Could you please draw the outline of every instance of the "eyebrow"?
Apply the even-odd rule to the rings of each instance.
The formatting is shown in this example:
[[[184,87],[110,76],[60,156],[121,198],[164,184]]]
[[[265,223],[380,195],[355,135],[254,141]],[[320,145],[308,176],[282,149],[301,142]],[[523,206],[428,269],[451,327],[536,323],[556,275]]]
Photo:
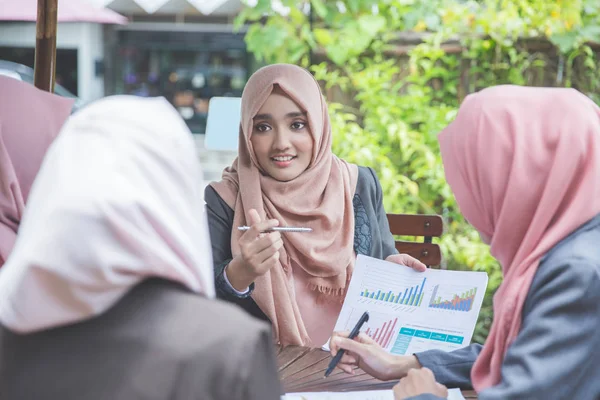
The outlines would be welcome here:
[[[271,114],[258,114],[252,119],[257,120],[272,120],[273,118]],[[294,118],[302,116],[306,116],[308,114],[305,112],[292,112],[285,115],[286,118]]]

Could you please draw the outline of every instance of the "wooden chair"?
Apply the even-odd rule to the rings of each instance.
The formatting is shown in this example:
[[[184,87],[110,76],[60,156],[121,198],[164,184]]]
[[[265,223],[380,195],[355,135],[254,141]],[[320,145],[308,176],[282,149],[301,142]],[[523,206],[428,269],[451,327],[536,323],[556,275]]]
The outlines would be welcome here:
[[[387,214],[390,230],[393,235],[423,237],[424,239],[422,243],[399,240],[395,242],[396,248],[399,252],[408,254],[418,259],[428,266],[438,266],[441,262],[441,253],[439,245],[432,243],[433,237],[440,237],[443,232],[443,221],[440,215],[397,214]]]

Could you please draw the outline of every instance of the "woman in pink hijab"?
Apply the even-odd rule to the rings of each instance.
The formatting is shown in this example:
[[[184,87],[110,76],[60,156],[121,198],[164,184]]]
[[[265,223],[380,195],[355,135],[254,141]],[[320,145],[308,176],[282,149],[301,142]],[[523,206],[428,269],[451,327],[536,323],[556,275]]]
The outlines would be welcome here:
[[[455,120],[438,136],[446,175],[463,215],[479,232],[502,267],[504,280],[494,296],[494,321],[485,346],[474,344],[453,352],[430,351],[408,356],[392,356],[364,336],[353,342],[337,334],[332,341],[332,352],[343,347],[351,352],[340,367],[349,373],[356,364],[381,379],[403,378],[395,388],[396,399],[445,399],[446,387],[475,388],[480,399],[600,399],[600,371],[596,364],[600,351],[600,162],[600,109],[589,99],[573,89],[535,88],[511,86],[497,86],[466,97]]]
[[[0,76],[0,267],[4,264],[13,247],[30,189],[46,152],[70,114],[74,101],[40,90],[29,84],[4,76]]]
[[[210,247],[201,186],[202,174],[192,136],[181,117],[164,98],[138,98],[131,96],[113,96],[92,103],[72,116],[47,154],[36,179],[13,252],[0,273],[0,394],[1,399],[92,400],[174,400],[195,399],[218,400],[279,400],[280,390],[269,326],[246,315],[235,306],[214,300],[215,293]]]

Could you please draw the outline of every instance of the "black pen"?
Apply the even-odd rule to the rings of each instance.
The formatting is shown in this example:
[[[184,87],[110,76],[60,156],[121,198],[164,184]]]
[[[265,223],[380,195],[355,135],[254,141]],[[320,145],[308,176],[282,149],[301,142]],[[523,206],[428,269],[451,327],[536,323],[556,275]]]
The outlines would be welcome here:
[[[348,337],[350,340],[354,339],[358,334],[363,324],[369,320],[369,315],[367,311],[365,311],[360,318]],[[339,362],[343,355],[345,350],[339,349],[338,351],[329,364],[328,368],[325,372],[325,377],[328,377],[335,368]]]

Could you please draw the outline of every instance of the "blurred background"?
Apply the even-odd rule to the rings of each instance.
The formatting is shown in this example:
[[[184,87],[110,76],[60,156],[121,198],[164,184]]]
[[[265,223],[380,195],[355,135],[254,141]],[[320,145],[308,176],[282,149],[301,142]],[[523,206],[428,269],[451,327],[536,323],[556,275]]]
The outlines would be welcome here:
[[[246,0],[59,0],[56,82],[58,94],[77,98],[78,106],[111,94],[166,97],[180,113],[194,134],[201,156],[207,181],[218,179],[222,169],[234,159],[238,132],[224,132],[234,144],[230,150],[207,149],[204,145],[209,101],[213,96],[239,97],[249,76],[262,65],[278,62],[296,63],[310,69],[321,83],[330,105],[334,138],[334,152],[349,161],[375,168],[382,183],[386,212],[440,214],[445,218],[446,231],[440,241],[444,256],[443,268],[485,270],[491,279],[474,340],[484,342],[492,318],[491,297],[501,281],[500,269],[473,229],[462,218],[445,180],[436,135],[453,119],[464,96],[488,86],[503,84],[573,87],[600,103],[600,1],[592,0]],[[0,0],[0,73],[33,82],[35,35],[35,0]]]

